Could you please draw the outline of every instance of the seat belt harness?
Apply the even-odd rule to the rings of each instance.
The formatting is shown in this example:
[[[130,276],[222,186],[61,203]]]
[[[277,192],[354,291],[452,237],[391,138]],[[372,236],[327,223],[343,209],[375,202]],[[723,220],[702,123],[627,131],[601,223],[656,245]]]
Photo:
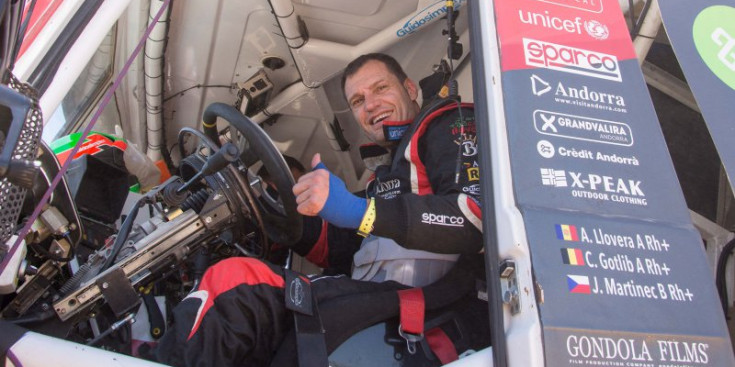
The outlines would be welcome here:
[[[400,320],[398,332],[401,337],[406,340],[408,352],[412,355],[416,353],[416,343],[424,339],[424,327],[425,305],[423,292],[421,288],[410,289],[398,291],[400,310]]]
[[[284,291],[286,308],[292,311],[294,316],[294,325],[295,331],[298,363],[300,367],[321,367],[328,364],[328,357],[325,336],[325,332],[318,309],[318,305],[313,295],[309,279],[302,275],[289,269],[284,269],[284,275],[286,287]]]
[[[423,292],[421,288],[410,289],[398,291],[400,310],[400,320],[398,332],[401,337],[406,340],[407,346],[407,351],[412,355],[416,353],[416,343],[421,342],[425,338],[431,350],[442,363],[446,364],[458,359],[458,354],[453,343],[446,333],[439,327],[433,328],[424,333],[425,308],[425,302]]]

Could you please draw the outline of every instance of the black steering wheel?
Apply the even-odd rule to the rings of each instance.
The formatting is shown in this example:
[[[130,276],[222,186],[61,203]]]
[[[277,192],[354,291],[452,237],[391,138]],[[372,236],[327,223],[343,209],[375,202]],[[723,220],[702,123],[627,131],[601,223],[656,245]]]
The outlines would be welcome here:
[[[263,229],[270,240],[278,244],[287,246],[295,243],[302,237],[303,217],[298,213],[296,200],[292,190],[294,180],[290,170],[283,157],[263,129],[232,106],[222,103],[213,103],[206,108],[202,118],[205,126],[216,126],[217,117],[222,118],[238,131],[244,141],[245,150],[240,153],[241,162],[245,172],[240,172],[246,176],[247,182],[239,181],[247,185],[244,189],[255,196],[251,204],[257,207],[263,222]],[[267,192],[267,186],[257,174],[253,173],[251,167],[255,166],[260,161],[269,173],[278,193],[277,198]]]

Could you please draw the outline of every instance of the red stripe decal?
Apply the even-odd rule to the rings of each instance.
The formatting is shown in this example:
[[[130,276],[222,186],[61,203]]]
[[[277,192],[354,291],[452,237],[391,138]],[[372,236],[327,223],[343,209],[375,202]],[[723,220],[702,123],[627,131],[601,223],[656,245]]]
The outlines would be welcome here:
[[[327,231],[328,225],[326,221],[322,221],[322,227],[321,232],[319,238],[305,258],[317,266],[324,268],[328,268],[328,255],[329,247],[328,249]]]
[[[476,217],[481,219],[482,217],[482,211],[480,207],[475,200],[468,196],[467,199],[467,205],[470,210]]]
[[[418,195],[429,195],[433,193],[426,171],[426,168],[419,156],[418,147],[418,140],[422,137],[431,121],[440,115],[447,111],[457,109],[457,105],[453,103],[437,110],[428,115],[420,124],[417,130],[411,138],[409,156],[410,154],[410,162],[414,167],[416,171],[416,176],[418,183]],[[469,103],[461,103],[462,108],[473,108],[473,104]]]
[[[40,32],[46,25],[52,16],[64,0],[38,0],[34,8],[34,10],[28,25],[18,56],[20,58],[37,37]],[[27,13],[30,2],[28,2],[23,12],[24,19]]]

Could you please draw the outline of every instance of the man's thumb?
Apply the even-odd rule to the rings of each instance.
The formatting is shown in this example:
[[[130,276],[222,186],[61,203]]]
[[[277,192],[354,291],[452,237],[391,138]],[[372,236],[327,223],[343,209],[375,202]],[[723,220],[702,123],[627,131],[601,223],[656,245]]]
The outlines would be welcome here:
[[[313,157],[311,163],[312,168],[316,169],[318,165],[320,165],[321,164],[321,167],[318,168],[326,168],[321,162],[321,158],[319,153],[316,153]]]

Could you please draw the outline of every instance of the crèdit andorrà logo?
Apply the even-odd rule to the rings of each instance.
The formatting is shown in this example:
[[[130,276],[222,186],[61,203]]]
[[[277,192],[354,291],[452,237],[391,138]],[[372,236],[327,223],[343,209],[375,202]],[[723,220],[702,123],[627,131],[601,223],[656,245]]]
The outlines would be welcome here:
[[[729,6],[719,5],[708,7],[698,14],[694,22],[692,32],[695,46],[700,56],[711,71],[728,86],[735,90],[735,20],[735,8]]]

